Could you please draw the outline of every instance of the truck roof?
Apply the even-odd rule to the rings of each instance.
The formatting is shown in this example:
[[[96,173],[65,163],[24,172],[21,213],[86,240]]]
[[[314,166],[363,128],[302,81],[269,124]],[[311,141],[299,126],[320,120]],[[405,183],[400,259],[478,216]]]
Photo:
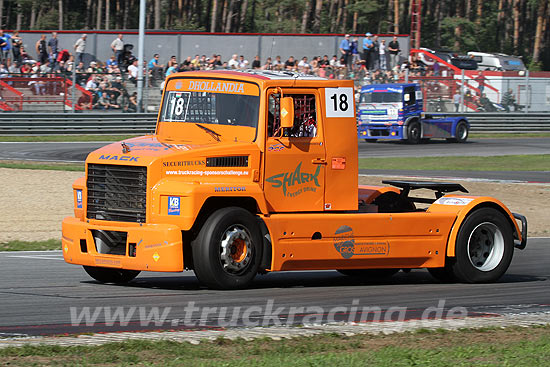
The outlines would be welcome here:
[[[405,87],[416,87],[419,85],[415,83],[404,83],[402,84],[378,84],[366,85],[361,88],[361,92],[371,93],[374,92],[397,92],[401,93]]]
[[[229,75],[233,75],[241,77],[247,77],[265,80],[313,80],[329,80],[327,79],[316,76],[287,71],[277,71],[261,70],[248,69],[244,70],[206,70],[195,72],[190,72],[176,73],[176,75],[188,75],[200,73],[200,74],[217,75],[222,75],[226,77]]]

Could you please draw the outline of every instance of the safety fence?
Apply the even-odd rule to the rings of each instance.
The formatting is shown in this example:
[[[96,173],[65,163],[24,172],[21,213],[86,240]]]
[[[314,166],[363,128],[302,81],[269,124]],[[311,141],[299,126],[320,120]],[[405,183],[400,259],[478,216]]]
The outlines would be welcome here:
[[[157,114],[153,113],[73,113],[49,114],[1,113],[0,118],[0,136],[15,135],[94,134],[92,135],[109,134],[138,135],[154,132]],[[550,132],[550,113],[462,113],[450,113],[447,115],[466,116],[470,122],[472,132],[495,133],[531,133]]]

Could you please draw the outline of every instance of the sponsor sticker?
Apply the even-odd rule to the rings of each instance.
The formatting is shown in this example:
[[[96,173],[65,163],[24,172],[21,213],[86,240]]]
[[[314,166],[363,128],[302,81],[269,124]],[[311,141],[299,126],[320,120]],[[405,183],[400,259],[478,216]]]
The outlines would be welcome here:
[[[180,215],[180,197],[174,196],[169,196],[168,199],[168,215]]]
[[[389,253],[389,243],[386,241],[356,242],[354,236],[353,230],[350,226],[343,225],[336,230],[334,237],[334,248],[340,253],[343,258],[348,259],[352,258],[354,256],[361,256],[359,255],[368,256],[387,256]]]
[[[77,208],[83,208],[83,195],[82,190],[76,190],[76,194]]]
[[[434,204],[445,205],[463,206],[467,205],[475,199],[471,198],[467,198],[447,197],[443,197],[434,202],[436,203]]]

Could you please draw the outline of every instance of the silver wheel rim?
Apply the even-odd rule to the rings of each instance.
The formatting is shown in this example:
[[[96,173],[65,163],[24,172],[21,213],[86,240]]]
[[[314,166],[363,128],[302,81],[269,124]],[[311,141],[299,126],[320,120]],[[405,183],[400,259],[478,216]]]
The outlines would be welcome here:
[[[461,140],[465,140],[467,137],[467,130],[464,125],[460,124],[458,128],[458,134],[457,134],[459,139]]]
[[[501,231],[494,223],[485,222],[476,226],[470,235],[467,249],[470,262],[475,268],[481,271],[486,272],[493,270],[500,264],[504,255],[504,238]]]
[[[220,245],[220,257],[223,268],[227,273],[234,274],[238,274],[244,272],[247,268],[251,261],[252,255],[251,236],[247,229],[240,225],[232,225],[223,233]]]

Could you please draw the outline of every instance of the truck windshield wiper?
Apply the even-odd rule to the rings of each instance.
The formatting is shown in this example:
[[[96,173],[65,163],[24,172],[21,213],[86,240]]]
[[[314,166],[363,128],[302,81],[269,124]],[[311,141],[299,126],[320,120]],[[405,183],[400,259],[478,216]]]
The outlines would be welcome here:
[[[219,142],[221,141],[220,138],[221,134],[219,134],[209,128],[208,128],[197,123],[195,123],[196,126],[202,129],[208,133],[210,135],[217,141]]]

